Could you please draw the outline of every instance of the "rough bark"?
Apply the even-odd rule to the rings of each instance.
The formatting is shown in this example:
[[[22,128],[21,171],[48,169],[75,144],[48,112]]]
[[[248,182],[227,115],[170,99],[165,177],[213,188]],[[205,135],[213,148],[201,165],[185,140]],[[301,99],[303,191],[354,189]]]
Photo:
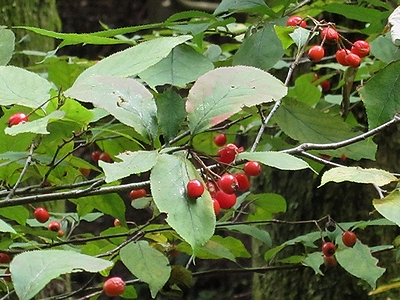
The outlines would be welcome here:
[[[360,220],[366,220],[381,217],[377,212],[373,213],[372,198],[379,198],[376,191],[372,186],[352,183],[331,183],[317,189],[320,180],[309,171],[286,172],[272,169],[268,169],[258,181],[258,192],[273,192],[283,195],[287,201],[288,207],[287,213],[277,217],[291,221],[317,219],[329,214],[338,222],[344,222]],[[286,300],[309,299],[317,300],[321,299],[359,299],[388,299],[391,293],[385,293],[372,297],[368,295],[370,288],[366,283],[350,275],[339,266],[325,271],[325,276],[315,275],[313,271],[309,268],[272,272],[267,274],[256,274],[253,279],[253,300],[267,299]],[[400,126],[390,128],[374,138],[379,145],[376,162],[361,162],[361,166],[381,168],[393,172],[400,169]],[[357,235],[363,243],[372,246],[382,244],[390,244],[399,232],[398,227],[382,228],[375,227],[364,230],[357,230]],[[314,225],[307,226],[299,225],[275,225],[265,228],[270,232],[275,246],[291,238],[317,230]],[[386,283],[397,276],[395,270],[394,257],[393,253],[384,253],[377,256],[380,266],[388,269],[378,283]],[[254,241],[253,263],[258,266],[266,264],[262,257],[266,249]],[[303,247],[290,247],[283,253],[285,257],[305,252]],[[358,164],[346,160],[345,164]]]

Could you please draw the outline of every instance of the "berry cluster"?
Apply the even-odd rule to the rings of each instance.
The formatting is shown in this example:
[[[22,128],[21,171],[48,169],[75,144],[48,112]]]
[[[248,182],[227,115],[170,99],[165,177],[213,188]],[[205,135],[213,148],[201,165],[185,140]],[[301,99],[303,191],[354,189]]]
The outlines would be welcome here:
[[[213,176],[207,177],[204,184],[198,179],[191,179],[187,184],[186,189],[188,197],[193,198],[200,197],[206,189],[210,194],[212,198],[215,214],[218,215],[221,209],[231,209],[236,203],[237,197],[236,192],[242,192],[247,191],[250,187],[250,181],[248,176],[258,176],[261,171],[260,163],[253,161],[249,161],[244,164],[243,169],[233,174],[228,172],[224,169],[221,175],[213,174]],[[217,160],[222,166],[230,164],[236,160],[236,155],[244,150],[242,147],[238,147],[234,144],[226,144],[227,140],[225,134],[219,134],[214,139],[215,145],[221,147],[217,153]]]
[[[49,220],[50,216],[49,212],[45,208],[41,207],[37,207],[34,212],[34,216],[37,221],[41,223],[45,223]],[[48,230],[56,232],[59,237],[61,237],[64,235],[64,231],[61,228],[61,223],[58,221],[50,221],[47,226]]]
[[[109,154],[105,152],[98,151],[94,151],[91,153],[91,157],[94,162],[98,162],[100,160],[106,162],[111,162],[111,158]]]
[[[335,54],[336,59],[338,63],[344,66],[349,66],[354,68],[358,67],[361,63],[362,58],[368,56],[370,51],[370,46],[368,42],[364,40],[358,40],[353,43],[344,38],[343,36],[338,33],[333,24],[329,23],[319,23],[320,31],[320,36],[322,40],[321,44],[311,46],[307,54],[309,59],[314,62],[319,62],[325,55],[324,44],[334,45],[338,45],[338,49]],[[292,16],[286,21],[287,26],[299,26],[304,28],[306,27],[306,23],[304,19],[298,16]],[[350,50],[343,44],[346,43],[350,45]]]

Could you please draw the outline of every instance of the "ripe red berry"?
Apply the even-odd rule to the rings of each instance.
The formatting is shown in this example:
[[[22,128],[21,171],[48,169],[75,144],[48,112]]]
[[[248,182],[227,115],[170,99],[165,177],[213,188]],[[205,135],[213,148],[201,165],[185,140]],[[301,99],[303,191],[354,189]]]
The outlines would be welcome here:
[[[103,286],[103,290],[107,296],[111,297],[115,297],[121,295],[125,290],[125,282],[119,277],[112,277],[108,279],[107,279],[104,284]]]
[[[321,32],[321,38],[326,40],[324,41],[329,44],[335,44],[337,43],[339,39],[339,35],[336,29],[335,29],[331,27],[324,27]]]
[[[353,43],[353,45],[351,49],[351,52],[357,55],[361,58],[362,58],[369,55],[370,50],[370,46],[369,43],[364,40],[357,40],[357,41]]]
[[[361,59],[359,55],[353,53],[349,53],[346,57],[345,59],[347,64],[352,67],[355,68],[359,66],[361,62]]]
[[[220,212],[221,207],[220,206],[219,202],[214,198],[212,198],[213,207],[215,215],[218,215]]]
[[[323,260],[324,258],[324,265],[329,268],[333,268],[333,267],[337,266],[337,261],[335,257],[333,256],[328,256],[324,255]]]
[[[0,253],[0,264],[5,264],[10,263],[11,259],[9,255],[5,253]]]
[[[243,169],[246,174],[250,176],[258,176],[261,172],[261,166],[259,162],[255,161],[249,161],[244,164],[244,168]]]
[[[17,113],[10,116],[8,122],[8,126],[19,125],[17,124],[28,122],[28,116],[26,114],[22,113]]]
[[[86,178],[89,176],[91,170],[86,168],[78,168],[78,169],[82,175],[83,176]]]
[[[303,28],[307,27],[306,26],[306,21],[304,21],[304,19],[299,16],[292,16],[287,19],[286,24],[288,26],[299,26]]]
[[[329,91],[331,86],[330,81],[326,80],[325,80],[320,83],[320,84],[322,91],[326,92]]]
[[[228,144],[222,148],[218,150],[217,154],[218,158],[218,161],[222,163],[228,164],[232,163],[235,159],[238,152],[238,149],[236,145],[232,144]]]
[[[215,138],[214,136],[214,141],[215,145],[220,147],[226,144],[227,140],[226,135],[221,133],[222,134],[218,134]]]
[[[224,209],[228,209],[232,207],[236,204],[236,200],[237,198],[235,194],[228,194],[220,190],[220,191],[217,192],[214,197],[218,202],[220,206],[220,208]]]
[[[49,223],[48,226],[48,230],[55,231],[55,232],[59,232],[61,228],[61,226],[60,222],[56,221],[53,221]]]
[[[248,178],[245,173],[239,172],[234,175],[238,183],[238,185],[237,190],[242,192],[248,190],[250,187],[250,182]]]
[[[346,61],[346,57],[349,52],[350,54],[350,51],[346,49],[340,49],[336,51],[335,56],[338,63],[344,66],[348,66],[348,63]]]
[[[93,151],[91,154],[91,156],[92,160],[96,162],[98,161],[100,156],[102,153],[101,151]]]
[[[203,194],[204,190],[204,186],[199,179],[191,179],[187,184],[187,193],[189,197],[194,198],[200,197]]]
[[[324,57],[325,53],[324,49],[322,46],[318,45],[314,45],[309,49],[308,54],[307,54],[310,60],[314,62],[318,62]]]
[[[218,190],[217,186],[211,181],[207,181],[206,183],[206,187],[209,192],[211,196],[212,198]]]
[[[132,200],[137,199],[143,197],[145,197],[147,193],[145,189],[138,189],[136,190],[131,190],[129,195]]]
[[[322,246],[322,251],[325,256],[333,256],[336,251],[336,246],[331,242],[324,242]]]
[[[48,212],[45,208],[41,207],[37,207],[34,212],[34,216],[38,222],[43,223],[47,222],[48,221],[50,216]]]
[[[238,183],[237,180],[234,175],[230,174],[224,174],[219,178],[217,183],[218,183],[219,188],[224,192],[228,194],[233,194],[237,188],[238,187]]]
[[[342,236],[342,240],[344,245],[348,247],[353,247],[355,244],[357,240],[356,234],[354,232],[350,231],[345,231]]]
[[[104,152],[102,153],[101,153],[98,160],[100,160],[106,162],[111,162],[111,158],[109,154],[105,152]]]

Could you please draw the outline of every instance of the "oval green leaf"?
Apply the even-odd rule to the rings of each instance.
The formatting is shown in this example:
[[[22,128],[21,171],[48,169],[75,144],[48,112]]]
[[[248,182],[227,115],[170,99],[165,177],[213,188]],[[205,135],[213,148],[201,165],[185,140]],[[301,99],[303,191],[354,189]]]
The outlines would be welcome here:
[[[233,67],[224,67],[213,70],[205,74],[198,79],[190,90],[186,104],[186,110],[188,114],[189,127],[192,134],[196,134],[220,123],[239,111],[244,107],[250,107],[259,104],[281,99],[287,93],[287,89],[283,83],[268,73],[257,68],[245,66],[237,66]]]
[[[263,152],[243,152],[238,154],[238,160],[243,159],[251,161],[257,161],[263,164],[283,170],[298,170],[302,169],[311,168],[309,164],[303,160],[289,154],[271,151],[267,151]]]
[[[395,190],[387,196],[382,199],[375,199],[373,200],[373,204],[376,210],[383,216],[387,219],[394,222],[399,226],[400,226],[400,192],[399,190]]]
[[[71,251],[63,250],[41,250],[35,251],[25,252],[14,257],[10,264],[10,269],[12,281],[14,285],[15,291],[20,300],[28,300],[35,296],[48,283],[53,279],[63,274],[86,271],[89,272],[98,272],[110,268],[113,264],[112,262],[86,255]]]
[[[14,52],[15,44],[15,36],[13,32],[11,30],[2,28],[1,30],[0,28],[0,50],[1,54],[0,59],[0,65],[6,65],[11,59]]]

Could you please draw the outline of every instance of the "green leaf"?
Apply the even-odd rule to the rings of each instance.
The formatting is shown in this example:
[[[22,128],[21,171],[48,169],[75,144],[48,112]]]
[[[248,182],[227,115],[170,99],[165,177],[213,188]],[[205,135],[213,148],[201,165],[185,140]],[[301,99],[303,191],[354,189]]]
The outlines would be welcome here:
[[[46,102],[50,97],[50,90],[51,86],[49,82],[35,73],[13,66],[0,66],[0,105],[4,106],[16,104],[33,108],[37,108]]]
[[[290,35],[294,30],[294,28],[290,26],[281,26],[275,25],[274,28],[278,38],[280,39],[283,49],[286,49],[290,47],[294,42]]]
[[[222,0],[219,6],[218,6],[214,12],[215,15],[225,12],[230,11],[247,11],[256,12],[262,14],[267,14],[271,16],[274,16],[275,14],[266,4],[263,0]]]
[[[315,274],[323,275],[323,274],[320,269],[321,264],[323,264],[323,258],[321,254],[321,252],[313,252],[305,257],[302,261],[303,264],[310,267],[314,270]]]
[[[76,83],[84,79],[94,75],[126,77],[136,75],[157,63],[167,56],[174,47],[185,42],[192,37],[188,35],[182,35],[184,36],[172,37],[164,37],[151,40],[141,43],[140,44],[114,54],[98,62],[98,63],[87,69],[78,77]]]
[[[272,219],[274,214],[282,212],[286,212],[287,206],[286,200],[280,195],[271,193],[267,193],[263,194],[252,194],[245,199],[250,201],[254,207],[253,212],[249,214],[247,219],[248,221],[267,220]]]
[[[370,168],[366,169],[359,167],[338,167],[327,170],[322,176],[321,181],[320,187],[330,181],[335,182],[340,182],[347,181],[359,183],[365,183],[374,184],[378,186],[382,186],[391,183],[389,182],[397,181],[397,178],[389,172],[379,169]]]
[[[282,130],[292,138],[300,142],[317,143],[332,143],[341,141],[353,137],[357,135],[349,124],[345,123],[340,116],[331,116],[310,107],[303,103],[287,98],[282,104],[274,116]],[[377,147],[370,138],[336,150],[325,150],[320,152],[333,156],[340,157],[344,154],[350,159],[359,160],[363,158],[374,160]]]
[[[153,88],[157,86],[168,84],[179,87],[184,87],[188,83],[194,81],[199,77],[214,68],[213,63],[206,57],[187,45],[177,45],[168,55],[168,56],[152,66],[141,72],[138,75]]]
[[[374,199],[373,201],[373,205],[378,212],[387,219],[394,222],[399,226],[400,226],[400,190],[396,190],[391,193],[382,199]]]
[[[56,119],[62,119],[65,115],[65,111],[64,111],[56,110],[58,111],[54,111],[46,116],[42,118],[33,121],[29,121],[25,123],[20,123],[20,124],[5,128],[5,132],[6,134],[14,136],[21,133],[27,133],[46,134],[50,134],[50,133],[47,129],[47,127],[50,121]]]
[[[288,96],[298,101],[303,102],[310,106],[316,105],[321,98],[321,92],[313,81],[315,81],[315,73],[306,73],[306,74],[298,76],[295,81],[294,87],[289,88]],[[339,95],[342,100],[342,95]]]
[[[263,164],[283,170],[299,170],[309,168],[311,168],[309,164],[303,160],[289,154],[272,151],[266,151],[264,152],[245,152],[239,153],[237,159],[239,160],[243,159],[251,161],[257,161]]]
[[[0,28],[0,54],[1,52],[0,61],[0,65],[6,65],[11,59],[14,52],[15,44],[15,36],[13,32],[11,30],[2,28],[1,30]]]
[[[162,93],[158,93],[156,97],[157,113],[158,122],[164,138],[165,142],[168,144],[177,134],[179,132],[180,126],[185,119],[186,118],[185,103],[184,99],[176,92],[171,88]]]
[[[187,196],[186,187],[188,180],[196,178],[203,182],[200,175],[193,165],[186,159],[184,153],[176,153],[172,155],[164,154],[159,155],[156,165],[152,169],[150,177],[150,185],[154,201],[160,211],[167,213],[167,222],[182,238],[190,244],[193,249],[195,256],[198,249],[210,239],[214,232],[216,219],[210,194],[206,192],[200,197],[196,199],[192,199]]]
[[[10,264],[10,269],[12,281],[14,285],[15,291],[20,300],[28,300],[35,296],[49,282],[60,275],[73,272],[80,272],[84,271],[91,272],[98,272],[106,269],[112,267],[112,262],[71,251],[61,250],[42,250],[38,251],[33,251],[25,252],[14,257]]]
[[[66,91],[65,95],[74,98],[79,99],[80,101],[93,103],[97,107],[104,109],[121,122],[133,128],[146,139],[153,142],[156,137],[158,128],[156,121],[156,105],[152,94],[146,89],[144,85],[132,78],[121,78],[109,76],[95,76],[79,81]]]
[[[382,276],[385,271],[385,269],[377,266],[378,260],[371,255],[370,250],[367,246],[358,242],[352,247],[346,248],[342,250],[336,252],[335,256],[338,262],[346,271],[355,276],[364,280],[375,290],[376,285],[376,281]]]
[[[227,229],[232,231],[236,231],[242,233],[242,234],[246,234],[261,241],[270,247],[272,245],[272,241],[270,236],[268,232],[259,228],[255,226],[242,224],[243,225],[230,225],[219,227],[219,228],[223,229]]]
[[[220,123],[239,111],[245,106],[250,107],[258,104],[270,102],[281,98],[286,95],[287,89],[278,79],[268,73],[254,67],[242,66],[236,66],[234,67],[224,67],[213,70],[200,77],[190,89],[186,104],[186,110],[188,114],[189,127],[192,134],[197,134],[211,127]]]
[[[245,65],[260,68],[267,71],[273,67],[284,55],[284,50],[281,41],[278,37],[274,29],[274,24],[267,24],[260,30],[245,39],[233,57],[233,65]]]
[[[294,32],[289,34],[291,38],[292,38],[298,48],[301,48],[307,41],[310,34],[310,31],[307,29],[300,27],[298,27],[293,31]]]
[[[139,241],[137,242],[132,242],[125,246],[120,251],[120,256],[123,263],[129,270],[134,275],[144,282],[148,284],[153,298],[155,298],[159,290],[161,290],[164,285],[169,279],[171,271],[167,257],[153,247],[150,246],[147,241]]]
[[[4,221],[0,219],[0,232],[9,232],[17,234],[16,233],[16,232],[9,224]]]
[[[127,151],[116,156],[121,162],[108,163],[103,161],[99,161],[99,165],[104,171],[106,179],[106,182],[112,182],[117,180],[123,178],[127,177],[133,174],[138,174],[149,170],[153,167],[157,160],[158,151],[154,150],[155,151],[134,151],[136,152]]]
[[[400,111],[400,98],[396,95],[400,95],[400,80],[398,76],[398,71],[400,67],[400,61],[396,61],[391,63],[382,69],[366,83],[363,87],[359,89],[359,93],[364,103],[368,118],[369,129],[374,128],[392,119],[396,113]]]
[[[384,36],[379,35],[381,36],[376,37],[373,41],[370,42],[370,49],[371,55],[372,55],[376,58],[386,63],[389,63],[394,61],[400,59],[400,54],[399,47],[393,44],[391,38],[390,33],[389,33]]]
[[[20,224],[21,225],[25,225],[27,220],[29,217],[29,213],[28,209],[23,206],[9,206],[11,207],[0,208],[0,215],[8,219],[14,220]]]

